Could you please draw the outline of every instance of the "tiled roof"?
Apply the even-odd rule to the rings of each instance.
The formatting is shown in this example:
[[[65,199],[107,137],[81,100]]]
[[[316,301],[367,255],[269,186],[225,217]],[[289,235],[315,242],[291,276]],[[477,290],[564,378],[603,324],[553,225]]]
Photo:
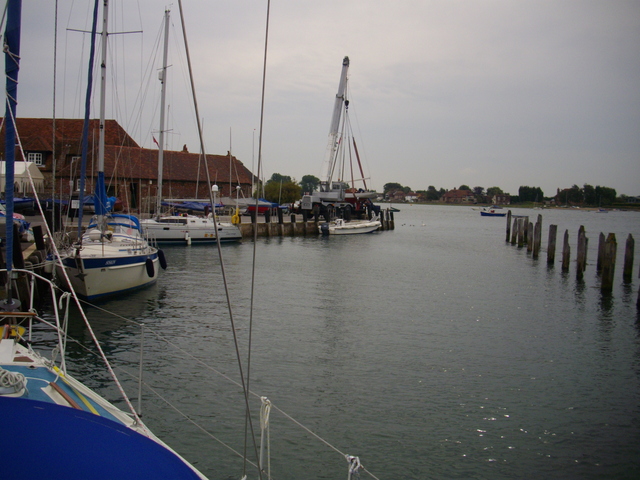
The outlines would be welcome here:
[[[105,120],[105,158],[104,171],[107,178],[116,177],[134,179],[157,180],[158,149],[141,148],[115,120]],[[166,181],[197,181],[206,182],[206,174],[200,154],[183,151],[164,151],[163,176]],[[17,118],[18,132],[25,151],[53,152],[53,119]],[[207,163],[212,182],[252,184],[252,174],[236,157],[231,157],[231,173],[229,155],[213,155],[207,154]],[[63,159],[68,156],[80,156],[83,124],[83,119],[56,119],[55,124],[56,157]],[[95,172],[95,166],[91,166],[92,158],[96,158],[97,152],[99,120],[89,120],[89,148],[87,172]],[[61,163],[59,175],[69,175],[69,167]],[[4,152],[4,136],[0,134],[0,152]]]

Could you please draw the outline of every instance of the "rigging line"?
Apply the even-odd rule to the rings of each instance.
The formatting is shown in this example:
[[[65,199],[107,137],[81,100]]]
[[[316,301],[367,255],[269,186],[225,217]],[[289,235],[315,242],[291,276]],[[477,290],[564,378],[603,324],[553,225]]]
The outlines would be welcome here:
[[[207,430],[191,418],[171,402],[145,381],[143,381],[142,384],[167,405],[186,420],[197,428],[207,436],[220,444],[239,457],[243,458],[242,453],[236,450],[224,441]],[[138,377],[134,374],[121,367],[117,367],[119,371],[121,371],[134,380],[138,380]],[[246,460],[254,467],[259,468],[258,465],[250,460]],[[273,480],[273,476],[269,478]],[[89,351],[90,353],[94,352]]]
[[[242,384],[224,373],[218,370],[174,342],[152,329],[146,329],[147,333],[150,333],[160,340],[174,348],[184,355],[180,358],[193,360],[201,366],[215,373],[237,387],[242,388]],[[307,432],[319,441],[342,456],[346,454],[311,430],[293,417],[272,403],[272,407],[290,421]],[[218,439],[192,420],[184,413],[159,394],[147,382],[142,383],[151,390],[164,401],[201,430],[209,435],[217,441],[223,444],[225,443]],[[141,323],[105,309],[99,306],[85,301],[81,301],[101,311],[109,314],[117,318],[139,326]],[[80,341],[68,335],[68,339],[73,342],[92,355],[99,356],[98,354],[87,347]],[[132,378],[137,379],[135,375],[129,372],[123,367],[115,367],[119,371],[123,371]],[[262,395],[249,390],[249,394],[256,398],[260,398]],[[377,480],[375,475],[363,468],[370,475]],[[250,460],[246,460],[250,463],[255,466]],[[236,453],[235,449],[229,448]]]
[[[257,221],[259,209],[259,196],[261,195],[256,194],[255,203],[255,213],[253,217],[254,226],[253,231],[253,248],[250,303],[249,316],[249,327],[247,364],[247,390],[245,393],[246,402],[245,429],[245,451],[246,449],[246,422],[248,421],[251,426],[253,436],[253,430],[249,408],[248,399],[248,391],[250,391],[250,380],[252,340],[254,309],[255,291],[256,260],[257,256]],[[260,117],[258,147],[258,160],[257,167],[258,179],[261,179],[262,161],[263,130],[264,122],[264,110],[266,83],[266,72],[268,48],[270,9],[270,0],[267,0],[263,66],[261,97]],[[256,449],[256,458],[259,459],[257,448]],[[259,468],[260,478],[263,477]]]
[[[212,206],[212,217],[215,226],[217,222],[216,215],[215,200],[211,186],[210,172],[209,172],[203,138],[194,83],[192,72],[191,63],[182,4],[182,0],[178,0],[183,36],[190,76],[191,86],[196,116],[198,123],[198,131],[201,147],[201,151],[204,157],[205,169],[207,177],[208,192]],[[216,242],[225,294],[227,301],[230,323],[233,334],[235,348],[239,371],[243,386],[246,411],[249,411],[248,388],[245,382],[236,330],[234,320],[229,288],[225,270],[220,240],[218,237],[218,231],[216,227]],[[257,443],[252,421],[249,415],[248,420],[251,431],[253,445],[256,461],[259,457]],[[258,467],[259,478],[262,479],[262,473]],[[246,466],[246,454],[244,466]],[[266,54],[266,44],[265,46],[265,56]]]

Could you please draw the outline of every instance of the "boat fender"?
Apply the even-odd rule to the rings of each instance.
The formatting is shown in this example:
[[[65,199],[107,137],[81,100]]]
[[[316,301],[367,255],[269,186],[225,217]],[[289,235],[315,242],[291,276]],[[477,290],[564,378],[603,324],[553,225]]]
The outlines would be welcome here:
[[[240,218],[238,214],[236,212],[231,218],[231,223],[235,225],[240,224]]]
[[[154,268],[153,261],[151,258],[147,258],[145,264],[146,262],[146,267],[147,273],[149,277],[153,278],[155,273]]]
[[[323,235],[328,235],[330,234],[329,223],[322,223],[320,227],[322,236]]]
[[[167,262],[163,250],[158,250],[158,256],[160,265],[163,270],[166,270],[167,266]]]

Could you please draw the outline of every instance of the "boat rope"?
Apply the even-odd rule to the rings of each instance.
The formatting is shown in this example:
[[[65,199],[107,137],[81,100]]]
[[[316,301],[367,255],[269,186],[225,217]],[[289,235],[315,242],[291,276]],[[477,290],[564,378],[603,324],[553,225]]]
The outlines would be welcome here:
[[[228,310],[231,329],[233,337],[237,364],[242,385],[246,412],[245,419],[245,431],[243,475],[246,475],[246,464],[248,461],[246,453],[247,437],[247,425],[250,430],[254,453],[256,460],[258,459],[258,450],[255,432],[250,414],[249,403],[249,383],[251,340],[251,332],[249,336],[249,357],[246,380],[243,370],[238,339],[234,318],[231,299],[222,251],[220,239],[218,237],[218,230],[215,228],[217,250]],[[210,173],[208,167],[201,122],[199,114],[191,63],[182,4],[182,0],[178,0],[183,36],[193,99],[198,127],[198,133],[200,141],[200,146],[204,161],[207,179],[208,191],[212,207],[214,225],[218,223],[216,219],[215,197],[212,186]],[[258,476],[262,480],[262,473],[258,467]],[[265,57],[266,55],[266,45],[265,47]],[[251,330],[251,320],[249,329]]]
[[[250,391],[250,383],[251,361],[253,329],[254,306],[255,302],[255,285],[258,236],[257,220],[259,209],[259,199],[260,195],[256,193],[255,204],[255,213],[252,218],[254,223],[253,230],[253,243],[252,264],[250,294],[249,319],[249,325],[247,355],[247,385],[245,391],[246,412],[245,417],[245,451],[246,449],[246,423],[251,424],[251,417],[249,407],[248,398]],[[264,111],[266,84],[266,74],[268,47],[270,10],[270,0],[267,0],[265,27],[262,82],[258,144],[257,175],[257,179],[261,178],[263,166],[262,161],[263,131],[264,125]]]
[[[26,389],[26,385],[27,381],[25,376],[19,372],[12,372],[0,367],[0,395],[13,394],[21,392]]]
[[[260,467],[264,472],[264,464],[263,457],[265,444],[266,442],[267,455],[267,478],[271,478],[270,447],[270,438],[269,417],[271,409],[271,402],[266,396],[262,396],[261,399],[260,419],[261,431],[261,440],[260,463]],[[266,441],[264,437],[266,432]]]
[[[353,478],[360,478],[359,470],[363,468],[358,457],[354,456],[346,455],[345,457],[349,465],[348,476],[348,480],[350,480]]]

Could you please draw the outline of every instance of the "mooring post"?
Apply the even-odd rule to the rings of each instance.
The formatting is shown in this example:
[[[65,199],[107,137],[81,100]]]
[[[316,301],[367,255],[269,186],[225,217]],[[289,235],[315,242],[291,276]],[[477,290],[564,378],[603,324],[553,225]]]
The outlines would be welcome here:
[[[631,283],[633,264],[634,254],[634,250],[635,242],[631,234],[629,234],[626,241],[625,254],[623,272],[623,279],[625,283]]]
[[[539,215],[536,223],[534,229],[533,255],[533,258],[538,258],[540,249],[541,240],[542,220],[540,215]]]
[[[517,240],[518,226],[518,218],[514,218],[513,220],[513,224],[511,238],[511,245],[515,245]]]
[[[565,230],[563,246],[562,261],[562,271],[568,271],[570,263],[570,254],[569,235],[568,230]]]
[[[605,242],[602,270],[601,291],[603,292],[610,293],[613,288],[613,281],[617,249],[617,245],[616,238],[614,233],[609,233]]]
[[[598,275],[600,275],[602,271],[602,263],[604,255],[605,241],[605,237],[604,235],[601,231],[599,235],[598,254],[596,266],[596,271]]]
[[[636,305],[638,310],[640,310],[640,288],[639,286],[637,302]],[[639,270],[638,278],[640,278],[640,267]]]
[[[553,265],[555,260],[556,243],[557,235],[557,225],[551,224],[549,228],[548,242],[547,257],[547,264]]]
[[[586,238],[584,226],[580,226],[578,234],[577,255],[577,268],[576,275],[578,279],[582,279],[586,266],[586,249],[587,245],[586,242]]]
[[[526,218],[519,218],[518,221],[518,248],[522,248],[524,244],[525,228],[524,226]]]
[[[509,242],[510,238],[510,230],[511,224],[512,214],[511,210],[508,210],[506,222],[506,242]]]
[[[533,236],[534,227],[532,222],[528,222],[527,232],[527,253],[531,253],[533,249],[533,240],[534,234]]]

